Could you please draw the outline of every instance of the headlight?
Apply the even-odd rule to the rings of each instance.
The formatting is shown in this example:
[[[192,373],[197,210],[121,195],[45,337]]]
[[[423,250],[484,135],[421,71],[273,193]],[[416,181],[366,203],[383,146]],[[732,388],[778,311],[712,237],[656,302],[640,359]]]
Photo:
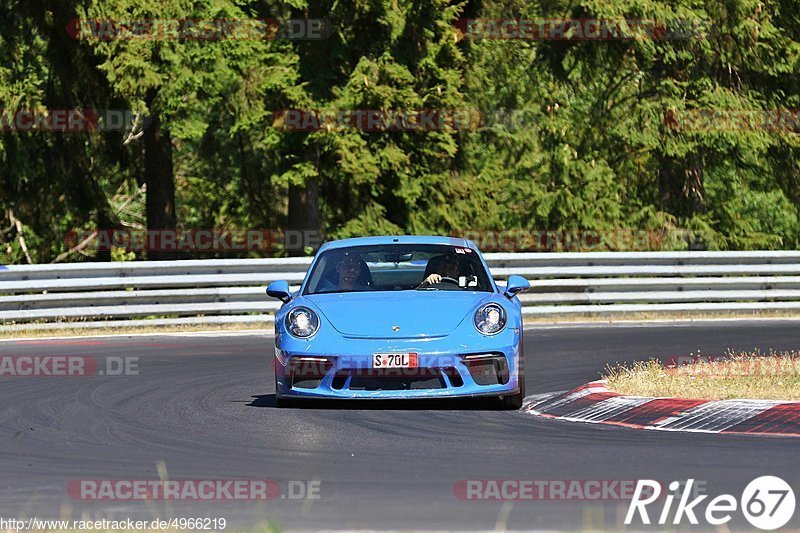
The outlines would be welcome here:
[[[319,319],[316,313],[310,309],[305,307],[297,307],[286,314],[285,322],[287,330],[294,336],[302,338],[308,338],[315,334],[319,327]]]
[[[502,306],[494,303],[490,303],[479,308],[476,312],[474,318],[474,323],[478,331],[486,335],[492,335],[498,333],[505,327],[507,319],[506,313]]]

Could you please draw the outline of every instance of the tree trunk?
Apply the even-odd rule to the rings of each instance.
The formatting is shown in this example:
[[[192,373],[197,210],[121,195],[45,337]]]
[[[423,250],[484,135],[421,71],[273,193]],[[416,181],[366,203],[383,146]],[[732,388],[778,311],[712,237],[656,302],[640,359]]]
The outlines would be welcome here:
[[[165,230],[174,232],[177,224],[175,206],[175,189],[173,169],[171,137],[168,129],[162,127],[158,113],[150,105],[151,123],[144,131],[144,144],[146,196],[146,211],[148,235]],[[164,249],[161,238],[153,239],[148,237],[148,258],[154,260],[175,259],[176,251]],[[151,243],[156,245],[150,249]]]
[[[291,256],[304,256],[304,246],[315,245],[314,241],[319,238],[319,234],[321,227],[319,209],[319,185],[316,179],[307,180],[306,186],[289,186],[288,229],[286,239],[287,253]],[[307,242],[308,236],[314,240]]]
[[[705,211],[705,195],[702,160],[698,153],[680,158],[659,157],[658,182],[660,196],[659,201],[659,208],[679,218],[689,219],[694,215]]]

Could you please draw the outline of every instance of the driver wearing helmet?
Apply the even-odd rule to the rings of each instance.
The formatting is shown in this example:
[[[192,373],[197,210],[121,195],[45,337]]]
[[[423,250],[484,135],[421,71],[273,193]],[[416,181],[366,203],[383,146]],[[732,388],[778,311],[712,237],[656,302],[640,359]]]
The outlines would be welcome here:
[[[459,263],[457,257],[451,253],[447,255],[441,255],[433,257],[429,260],[426,269],[428,274],[419,286],[419,288],[422,288],[441,283],[443,278],[449,278],[457,283],[459,275]]]

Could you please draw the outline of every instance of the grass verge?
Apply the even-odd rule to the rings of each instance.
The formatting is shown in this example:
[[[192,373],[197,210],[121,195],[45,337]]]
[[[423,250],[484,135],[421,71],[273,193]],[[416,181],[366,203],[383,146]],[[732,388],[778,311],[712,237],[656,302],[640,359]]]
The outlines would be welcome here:
[[[710,361],[703,361],[672,367],[665,367],[657,360],[609,367],[604,374],[610,389],[624,395],[663,397],[697,398],[718,400],[725,399],[753,399],[800,400],[800,351],[772,352],[766,355],[759,352],[730,352],[723,358]]]

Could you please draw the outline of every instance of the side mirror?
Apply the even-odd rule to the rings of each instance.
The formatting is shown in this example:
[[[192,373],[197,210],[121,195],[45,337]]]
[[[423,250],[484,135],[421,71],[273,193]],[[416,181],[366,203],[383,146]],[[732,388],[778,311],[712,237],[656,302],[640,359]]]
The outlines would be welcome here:
[[[524,277],[517,275],[512,275],[508,277],[506,288],[505,291],[505,295],[510,299],[517,295],[517,294],[525,292],[530,289],[530,283]]]
[[[280,299],[283,303],[289,302],[292,298],[289,285],[287,281],[281,280],[270,283],[266,290],[268,296]]]

